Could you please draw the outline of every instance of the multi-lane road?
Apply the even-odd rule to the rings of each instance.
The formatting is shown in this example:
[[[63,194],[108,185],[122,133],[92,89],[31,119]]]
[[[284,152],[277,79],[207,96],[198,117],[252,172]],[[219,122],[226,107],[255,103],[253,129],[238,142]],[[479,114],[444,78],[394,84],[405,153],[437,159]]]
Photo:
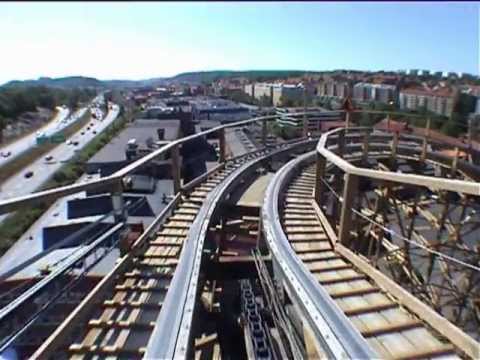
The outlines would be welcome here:
[[[29,165],[20,172],[6,180],[1,186],[0,199],[5,199],[24,195],[32,192],[36,190],[54,174],[64,163],[69,161],[75,154],[75,152],[81,149],[96,136],[115,120],[119,111],[118,105],[113,105],[111,109],[103,120],[91,119],[87,125],[86,125],[73,135],[65,142],[60,144],[49,152]],[[28,178],[24,177],[27,172],[33,172],[32,176]]]
[[[36,141],[37,133],[40,132],[44,133],[49,136],[58,131],[67,121],[70,110],[66,108],[61,107],[57,107],[57,113],[52,121],[51,121],[42,127],[37,131],[25,136],[6,146],[0,147],[0,153],[5,154],[9,153],[10,155],[6,157],[0,155],[0,167],[5,165],[36,145]]]
[[[5,165],[35,146],[36,146],[36,139],[39,133],[40,135],[49,137],[59,132],[67,127],[81,118],[87,110],[87,107],[82,107],[74,113],[70,115],[70,109],[60,106],[56,108],[57,112],[53,120],[48,123],[36,131],[19,139],[12,143],[5,146],[0,147],[0,167]],[[103,94],[99,94],[91,103],[94,104],[103,101]],[[7,154],[9,156],[2,156]]]
[[[105,117],[101,120],[91,119],[88,124],[73,135],[65,142],[56,147],[42,157],[38,159],[18,173],[3,182],[0,189],[0,199],[5,199],[25,195],[34,192],[54,174],[65,163],[72,159],[76,152],[88,144],[92,139],[98,135],[117,118],[119,111],[119,105],[113,105]],[[29,172],[33,172],[32,176],[28,178],[24,176]],[[7,214],[0,217],[0,223],[4,220]]]

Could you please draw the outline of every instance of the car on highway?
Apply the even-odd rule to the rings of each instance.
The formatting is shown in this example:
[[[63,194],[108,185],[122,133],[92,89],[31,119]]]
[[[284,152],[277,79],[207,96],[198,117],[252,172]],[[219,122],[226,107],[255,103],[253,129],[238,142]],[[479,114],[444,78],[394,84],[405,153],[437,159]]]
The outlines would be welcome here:
[[[84,135],[86,133],[83,131],[82,130],[81,135]]]
[[[24,177],[26,178],[30,178],[34,175],[33,171],[29,171],[25,173]]]
[[[97,131],[95,130],[92,131],[93,134],[97,134]]]
[[[73,144],[72,140],[69,140],[65,143],[68,145],[72,145]]]
[[[11,151],[4,151],[6,152],[1,152],[1,156],[7,158],[5,157],[9,157],[11,155]]]
[[[45,159],[47,162],[52,160],[53,158],[53,156],[51,155],[47,155],[45,158]]]
[[[73,144],[75,146],[76,146],[80,143],[78,141],[74,141]]]

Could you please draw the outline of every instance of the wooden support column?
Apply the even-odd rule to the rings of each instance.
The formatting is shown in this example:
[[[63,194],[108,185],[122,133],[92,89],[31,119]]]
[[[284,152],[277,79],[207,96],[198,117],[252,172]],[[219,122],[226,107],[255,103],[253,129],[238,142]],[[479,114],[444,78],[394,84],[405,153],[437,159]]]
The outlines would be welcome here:
[[[125,208],[125,203],[123,195],[123,191],[122,184],[118,183],[113,186],[113,189],[111,193],[112,207],[114,211],[114,218],[115,222],[120,222],[125,221],[128,216]]]
[[[458,147],[455,147],[454,153],[454,157],[452,161],[451,170],[451,175],[454,179],[456,176],[456,172],[458,167],[459,149]]]
[[[176,145],[172,148],[171,153],[171,157],[172,165],[171,163],[172,174],[173,180],[174,194],[177,194],[181,189],[181,169],[180,158],[179,149],[178,145]]]
[[[337,144],[338,145],[337,154],[341,157],[343,157],[345,148],[345,131],[343,128],[340,132],[339,130]]]
[[[353,216],[354,201],[356,196],[358,192],[358,176],[346,173],[345,176],[343,196],[343,201],[341,211],[340,225],[339,232],[339,239],[340,243],[348,247],[350,245],[351,239],[350,231],[352,227],[353,223],[352,214]]]
[[[366,164],[368,161],[369,143],[369,138],[370,138],[369,134],[369,130],[367,128],[363,141],[363,151],[362,160],[363,164]]]
[[[393,137],[391,145],[391,152],[390,163],[390,167],[392,170],[396,170],[397,149],[398,145],[399,137],[399,135],[397,131],[396,130],[393,134]]]
[[[316,202],[321,209],[321,199],[323,192],[324,184],[322,180],[325,174],[326,160],[324,156],[318,153],[317,152],[316,161],[316,177],[314,193],[314,197]]]
[[[349,128],[350,126],[350,111],[347,111],[345,114],[345,128]]]
[[[303,112],[304,110],[303,119],[303,136],[304,138],[307,137],[308,131],[308,121],[306,113],[307,109],[306,108],[306,84],[304,84],[303,93]]]
[[[225,247],[225,245],[227,238],[226,234],[227,235],[226,231],[227,221],[226,217],[222,216],[220,220],[220,225],[221,229],[220,229],[218,249],[218,255],[221,256]]]
[[[267,124],[267,120],[265,119],[263,120],[262,121],[262,143],[265,148],[267,145],[267,131],[268,133]]]
[[[421,161],[423,162],[426,160],[426,156],[428,144],[428,139],[430,130],[431,122],[430,118],[428,118],[427,121],[425,134],[422,147]]]
[[[224,163],[226,159],[226,149],[225,132],[224,128],[223,128],[219,130],[219,161],[220,163]]]
[[[472,143],[473,131],[472,118],[469,118],[468,121],[468,138],[467,136],[468,142],[468,148],[467,161],[473,163],[472,152]]]

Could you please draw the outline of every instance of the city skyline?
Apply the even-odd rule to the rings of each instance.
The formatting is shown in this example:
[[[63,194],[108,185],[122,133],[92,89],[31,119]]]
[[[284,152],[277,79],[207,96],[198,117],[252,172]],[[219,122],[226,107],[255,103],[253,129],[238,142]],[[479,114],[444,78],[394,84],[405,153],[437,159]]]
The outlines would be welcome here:
[[[338,69],[369,71],[411,69],[479,74],[479,6],[474,3],[379,3],[183,3],[87,4],[83,3],[37,4],[4,3],[0,5],[0,31],[4,34],[15,34],[2,40],[5,57],[1,58],[0,84],[13,80],[36,79],[41,76],[54,77],[78,75],[95,77],[101,79],[141,79],[172,76],[182,72],[218,70],[285,70],[328,71]]]

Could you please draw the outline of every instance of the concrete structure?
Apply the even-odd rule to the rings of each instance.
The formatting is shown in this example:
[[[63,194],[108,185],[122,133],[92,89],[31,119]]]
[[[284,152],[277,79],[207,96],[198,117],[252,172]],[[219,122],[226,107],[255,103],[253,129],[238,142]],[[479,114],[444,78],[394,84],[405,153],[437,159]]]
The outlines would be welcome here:
[[[288,100],[292,100],[297,101],[303,99],[304,89],[303,84],[297,83],[298,84],[286,83],[256,83],[252,84],[244,85],[244,90],[247,94],[253,98],[260,100],[265,97],[269,99],[270,103],[274,106],[282,106],[282,99]],[[309,95],[313,94],[315,89],[313,87],[307,91]]]
[[[255,83],[254,86],[254,96],[256,99],[260,99],[264,97],[265,97],[269,98],[273,103],[273,88],[274,84],[268,83]]]
[[[457,97],[456,92],[449,88],[445,87],[438,87],[431,88],[425,86],[421,87],[412,87],[400,90],[399,105],[402,110],[416,110],[424,108],[434,113],[445,116],[450,116]]]
[[[252,98],[255,98],[255,84],[253,83],[248,84],[244,85],[244,92]]]
[[[193,119],[196,121],[211,120],[215,120],[221,122],[237,121],[249,118],[250,116],[250,110],[247,108],[239,104],[229,100],[214,98],[203,98],[190,101]]]
[[[379,84],[367,83],[362,82],[354,85],[353,88],[353,99],[357,101],[376,101],[384,103],[396,102],[397,94],[396,86],[387,84]]]
[[[342,99],[347,97],[352,93],[352,89],[348,82],[328,81],[322,81],[317,87],[317,96],[323,96],[334,97]]]
[[[281,106],[284,100],[289,100],[298,101],[303,99],[304,89],[303,85],[279,84],[275,84],[272,88],[272,102],[274,106]]]

